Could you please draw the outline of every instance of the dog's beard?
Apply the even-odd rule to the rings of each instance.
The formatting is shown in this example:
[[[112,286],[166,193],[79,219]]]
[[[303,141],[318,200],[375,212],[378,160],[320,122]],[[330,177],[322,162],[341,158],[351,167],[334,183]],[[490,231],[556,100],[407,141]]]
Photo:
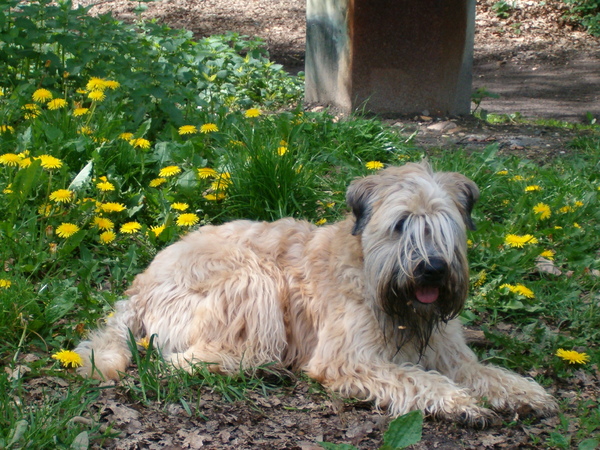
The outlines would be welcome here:
[[[433,284],[424,285],[414,281],[400,283],[396,272],[389,282],[383,282],[379,288],[379,295],[380,305],[386,317],[395,329],[393,336],[396,340],[397,352],[406,344],[411,343],[415,347],[420,357],[428,346],[431,335],[440,323],[445,323],[454,318],[462,311],[466,295],[466,290],[453,285],[451,280],[445,279]],[[418,300],[419,296],[435,296],[435,300],[425,303]]]

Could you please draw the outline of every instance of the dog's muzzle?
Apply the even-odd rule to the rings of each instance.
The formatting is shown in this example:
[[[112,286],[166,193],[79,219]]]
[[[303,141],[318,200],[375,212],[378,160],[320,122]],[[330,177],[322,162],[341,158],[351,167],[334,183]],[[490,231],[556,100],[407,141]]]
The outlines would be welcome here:
[[[420,303],[429,304],[436,302],[439,297],[440,291],[439,287],[443,284],[445,278],[448,272],[448,266],[444,260],[440,258],[429,258],[429,260],[420,262],[415,271],[415,281],[416,279],[415,296]]]

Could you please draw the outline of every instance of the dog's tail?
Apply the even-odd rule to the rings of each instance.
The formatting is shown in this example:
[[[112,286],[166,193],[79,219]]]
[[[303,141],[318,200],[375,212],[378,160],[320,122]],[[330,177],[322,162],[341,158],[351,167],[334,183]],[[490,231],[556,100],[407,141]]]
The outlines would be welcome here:
[[[75,350],[82,358],[84,364],[76,370],[82,376],[100,379],[119,379],[121,373],[123,373],[131,361],[132,355],[129,345],[131,335],[138,336],[139,332],[134,313],[128,306],[129,302],[125,300],[115,303],[116,312],[108,320],[104,327],[90,333],[87,340],[81,342]]]

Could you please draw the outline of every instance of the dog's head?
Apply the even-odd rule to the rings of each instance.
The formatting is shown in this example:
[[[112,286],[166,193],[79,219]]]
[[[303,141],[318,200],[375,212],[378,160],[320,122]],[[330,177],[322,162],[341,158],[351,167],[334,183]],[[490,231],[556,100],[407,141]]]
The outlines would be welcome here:
[[[461,174],[452,172],[433,172],[428,163],[424,162],[419,164],[411,163],[398,167],[391,167],[371,176],[353,181],[347,192],[347,201],[355,217],[353,235],[360,235],[364,254],[364,267],[367,286],[379,308],[403,331],[401,344],[412,339],[422,353],[425,348],[436,323],[454,318],[462,309],[468,292],[468,265],[466,255],[466,229],[474,229],[471,212],[480,194],[476,184]]]

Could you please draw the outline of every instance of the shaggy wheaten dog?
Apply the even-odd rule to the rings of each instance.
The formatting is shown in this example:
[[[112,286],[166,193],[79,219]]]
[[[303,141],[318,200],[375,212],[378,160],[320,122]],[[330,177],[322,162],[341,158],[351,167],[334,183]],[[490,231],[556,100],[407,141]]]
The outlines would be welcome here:
[[[433,416],[484,426],[495,414],[477,403],[483,399],[492,410],[530,412],[544,417],[555,412],[558,404],[537,383],[501,368],[481,364],[465,343],[457,316],[464,304],[468,288],[468,267],[466,255],[466,228],[473,228],[470,212],[480,193],[474,182],[457,173],[434,173],[427,163],[388,168],[375,175],[354,181],[347,191],[347,201],[354,215],[341,222],[319,228],[305,221],[282,219],[273,223],[236,221],[220,226],[205,226],[160,252],[146,271],[137,277],[128,293],[130,299],[116,303],[116,314],[76,349],[86,363],[79,371],[86,376],[117,378],[130,362],[129,331],[137,338],[154,335],[165,359],[185,369],[198,362],[212,363],[212,370],[234,372],[272,362],[302,371],[332,390],[349,397],[371,400],[396,416],[418,408]]]

